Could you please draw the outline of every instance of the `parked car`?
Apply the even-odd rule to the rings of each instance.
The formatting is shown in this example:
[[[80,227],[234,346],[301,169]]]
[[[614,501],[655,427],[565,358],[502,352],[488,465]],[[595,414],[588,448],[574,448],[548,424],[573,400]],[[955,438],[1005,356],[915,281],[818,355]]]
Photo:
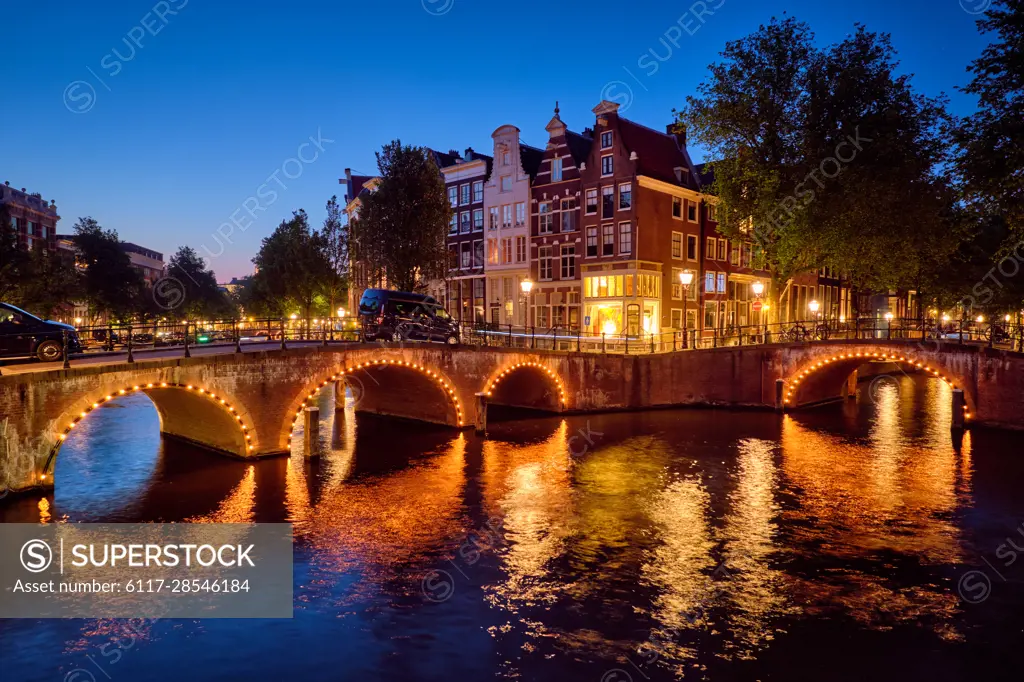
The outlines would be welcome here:
[[[42,361],[50,362],[58,360],[62,357],[64,331],[68,332],[68,353],[80,353],[82,349],[76,329],[71,325],[39,318],[10,304],[0,302],[0,357],[10,358],[19,357],[35,357]]]
[[[360,300],[359,313],[365,340],[371,341],[381,338],[392,341],[415,340],[440,341],[452,345],[458,344],[460,336],[459,325],[433,297],[415,293],[376,289],[367,289]]]

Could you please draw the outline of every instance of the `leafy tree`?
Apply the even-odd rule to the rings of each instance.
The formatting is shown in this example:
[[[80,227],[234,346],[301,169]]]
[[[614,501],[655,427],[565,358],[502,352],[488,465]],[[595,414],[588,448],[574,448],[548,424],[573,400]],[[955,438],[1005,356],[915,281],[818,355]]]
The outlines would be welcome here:
[[[164,306],[175,302],[175,307],[188,318],[213,319],[234,317],[236,312],[233,304],[217,284],[214,272],[206,268],[206,263],[192,247],[182,246],[171,258],[168,265],[167,274],[174,286],[164,295],[172,295],[175,299],[164,301]],[[161,292],[155,288],[153,296],[160,296]]]
[[[928,270],[948,258],[963,236],[952,222],[954,195],[934,171],[948,158],[947,119],[942,98],[928,98],[914,92],[906,76],[897,76],[895,54],[887,35],[873,33],[858,25],[854,34],[824,50],[816,47],[809,26],[789,17],[775,20],[745,38],[729,42],[722,53],[723,61],[710,66],[711,75],[678,114],[679,123],[715,155],[713,192],[719,196],[720,230],[732,238],[752,240],[771,279],[772,312],[779,314],[778,299],[790,277],[828,265],[845,272],[862,288],[917,287]]]
[[[82,299],[87,303],[90,318],[94,319],[104,312],[109,312],[114,318],[126,319],[143,306],[142,297],[145,286],[141,274],[131,266],[129,256],[121,247],[116,231],[103,229],[91,216],[78,219],[74,227],[74,242],[78,252],[78,264],[84,267]]]
[[[16,231],[11,228],[11,216],[6,206],[0,203],[0,300],[16,302],[20,301],[20,290],[27,277],[27,270],[29,266],[29,254],[26,248],[20,244]]]
[[[277,315],[286,315],[292,306],[297,306],[303,316],[309,318],[315,314],[326,314],[326,300],[322,295],[332,278],[332,272],[323,235],[309,228],[307,214],[301,209],[289,220],[283,221],[269,237],[264,238],[259,252],[253,260],[257,270],[252,279],[253,295],[260,306]]]
[[[324,240],[325,253],[330,269],[324,288],[329,307],[329,315],[336,315],[336,303],[346,299],[349,262],[346,226],[342,218],[342,212],[335,195],[327,202],[326,209],[327,213],[321,233]]]
[[[21,290],[21,306],[45,318],[53,317],[57,310],[69,305],[80,291],[81,283],[81,276],[72,262],[58,254],[45,249],[36,249],[31,254]]]
[[[401,290],[413,290],[428,280],[443,277],[446,272],[446,239],[452,210],[445,193],[444,181],[431,156],[422,148],[402,145],[399,139],[388,144],[376,155],[381,179],[377,188],[364,199],[359,218],[351,223],[349,244],[353,257],[365,268],[370,282],[382,282]]]

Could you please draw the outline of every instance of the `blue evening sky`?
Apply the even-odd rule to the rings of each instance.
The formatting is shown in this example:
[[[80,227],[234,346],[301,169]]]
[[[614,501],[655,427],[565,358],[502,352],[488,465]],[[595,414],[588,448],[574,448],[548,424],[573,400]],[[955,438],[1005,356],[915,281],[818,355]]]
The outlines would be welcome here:
[[[541,146],[556,98],[565,121],[576,131],[593,124],[590,110],[603,96],[629,106],[625,116],[660,130],[694,89],[726,41],[749,33],[772,16],[788,12],[809,23],[822,44],[842,39],[857,21],[891,34],[905,70],[924,94],[948,93],[953,113],[969,113],[975,102],[953,90],[967,81],[966,66],[985,47],[970,13],[991,0],[860,0],[853,2],[810,0],[705,0],[715,14],[694,19],[693,2],[582,0],[432,0],[320,1],[108,0],[93,2],[35,0],[9,3],[5,6],[3,103],[0,112],[0,179],[58,201],[61,232],[69,232],[78,217],[90,215],[125,239],[170,254],[183,243],[196,247],[223,280],[248,273],[261,239],[294,209],[305,208],[315,226],[323,220],[326,199],[345,190],[337,184],[346,166],[368,174],[375,171],[374,151],[391,138],[442,149],[490,151],[490,132],[503,123],[518,125],[526,142]],[[252,220],[243,205],[251,207],[266,208]],[[233,216],[246,229],[222,227]],[[228,240],[213,237],[217,229],[232,233]]]

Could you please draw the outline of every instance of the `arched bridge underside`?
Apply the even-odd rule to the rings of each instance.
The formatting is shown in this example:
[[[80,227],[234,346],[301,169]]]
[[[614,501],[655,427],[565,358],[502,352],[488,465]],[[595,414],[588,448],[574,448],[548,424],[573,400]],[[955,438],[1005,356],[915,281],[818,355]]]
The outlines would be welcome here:
[[[0,491],[51,485],[54,460],[64,439],[95,409],[130,393],[143,392],[156,404],[163,433],[236,457],[260,457],[287,453],[294,426],[320,390],[343,380],[350,389],[359,411],[430,422],[461,428],[483,423],[487,403],[561,412],[585,412],[693,405],[777,408],[799,409],[841,396],[853,371],[868,363],[894,362],[928,372],[964,391],[973,423],[1024,429],[1024,354],[942,344],[840,342],[725,348],[644,356],[630,356],[417,344],[404,347],[357,345],[155,360],[0,376]]]

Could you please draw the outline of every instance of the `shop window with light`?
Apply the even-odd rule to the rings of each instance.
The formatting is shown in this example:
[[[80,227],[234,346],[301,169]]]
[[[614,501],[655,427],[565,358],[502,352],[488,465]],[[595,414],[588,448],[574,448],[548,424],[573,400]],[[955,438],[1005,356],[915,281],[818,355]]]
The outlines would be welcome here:
[[[683,234],[679,232],[671,232],[671,257],[674,259],[682,259],[683,257],[682,250]]]
[[[614,242],[615,236],[613,224],[606,224],[602,226],[602,256],[610,256],[614,255]]]
[[[683,200],[678,197],[672,197],[672,217],[676,219],[682,219],[682,204]]]
[[[502,241],[502,263],[507,264],[512,263],[513,257],[512,247],[513,243],[512,238],[504,238]]]
[[[586,231],[586,256],[589,258],[598,256],[598,232],[597,227],[588,227]]]
[[[482,267],[484,264],[484,244],[483,240],[473,240],[474,258],[474,267]]]
[[[498,230],[499,212],[499,207],[491,207],[489,210],[489,230]]]
[[[595,215],[598,210],[598,192],[597,188],[586,189],[585,198],[585,215]]]
[[[542,281],[551,281],[553,277],[552,250],[552,246],[543,246],[538,249],[539,271],[539,279]]]
[[[471,230],[471,219],[469,211],[463,211],[461,214],[461,224],[460,233],[469,233]]]
[[[615,212],[614,187],[610,186],[602,187],[602,218],[612,218]]]
[[[483,202],[484,188],[484,181],[475,181],[473,184],[473,203],[479,203]]]
[[[473,227],[474,231],[482,231],[484,226],[484,213],[482,209],[475,209],[473,212]]]
[[[449,201],[451,206],[454,207],[458,206],[458,189],[454,186],[450,186],[448,190]]]
[[[551,182],[560,182],[563,178],[563,160],[560,158],[554,158],[551,162]]]
[[[619,223],[619,254],[632,254],[632,234],[631,223],[627,222]]]
[[[526,225],[526,206],[524,202],[519,202],[515,204],[515,223],[516,227],[520,227]]]
[[[575,260],[575,244],[566,244],[561,246],[561,280],[570,280],[575,279],[576,273]]]
[[[619,185],[619,210],[627,210],[631,208],[632,204],[632,198],[631,183],[623,183]]]
[[[513,213],[513,207],[510,203],[502,206],[502,227],[505,229],[509,229],[512,227]]]
[[[538,214],[539,218],[539,234],[548,234],[552,233],[553,221],[553,215],[551,211],[551,202],[541,202],[539,205],[539,210]]]
[[[470,202],[470,186],[468,183],[460,185],[460,201],[461,205],[468,205]]]
[[[527,259],[527,255],[526,238],[523,236],[516,236],[516,263],[524,263]]]
[[[727,261],[727,239],[718,239],[717,246],[717,260],[723,262]]]
[[[611,155],[601,156],[602,168],[602,176],[610,176],[614,174],[613,165],[613,158]]]
[[[692,202],[687,202],[687,218],[689,222],[697,223],[697,205]]]
[[[601,149],[610,149],[613,145],[613,132],[610,131],[606,131],[601,133]]]
[[[570,232],[575,231],[576,227],[575,221],[576,215],[576,198],[561,199],[561,232]]]

